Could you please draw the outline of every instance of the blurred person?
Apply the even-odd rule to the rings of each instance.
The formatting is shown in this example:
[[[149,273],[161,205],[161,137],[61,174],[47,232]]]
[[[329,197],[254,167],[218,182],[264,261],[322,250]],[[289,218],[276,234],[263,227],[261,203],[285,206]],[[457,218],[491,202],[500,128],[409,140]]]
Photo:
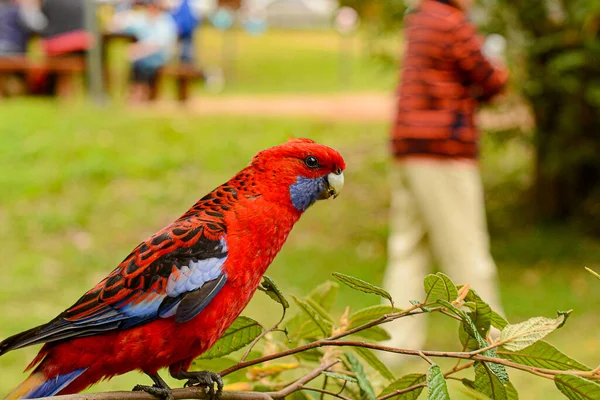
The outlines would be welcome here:
[[[84,63],[86,53],[92,43],[92,37],[85,29],[84,0],[41,0],[39,4],[41,13],[37,15],[37,30],[41,36],[41,47],[47,59],[62,60],[73,60]],[[38,71],[33,78],[36,94],[49,95],[53,96],[57,94],[58,75],[42,70]],[[37,0],[27,0],[32,3]]]
[[[39,4],[34,0],[0,0],[0,56],[18,55],[22,55],[26,53],[30,36],[33,31],[39,31],[45,26],[46,22],[44,17],[39,8]]]
[[[113,17],[112,30],[120,31],[134,35],[138,40],[129,47],[129,58],[132,62],[131,76],[130,101],[137,102],[149,101],[152,88],[156,81],[159,70],[170,61],[177,42],[177,27],[173,19],[165,9],[164,3],[156,0],[139,1],[137,9],[118,13]]]
[[[36,0],[0,0],[0,58],[9,57],[25,57],[27,52],[28,44],[31,33],[41,29],[45,24],[45,19],[41,13],[39,6]],[[3,84],[0,88],[1,94],[8,95],[14,95],[23,93],[27,90],[26,77],[26,71],[11,74],[7,79],[3,79]]]
[[[391,134],[391,145],[394,157],[388,262],[384,281],[386,287],[398,304],[407,304],[410,299],[423,299],[423,279],[429,271],[434,257],[442,271],[457,283],[468,284],[497,312],[503,313],[498,292],[496,266],[490,253],[482,185],[478,163],[479,133],[475,125],[474,114],[478,105],[488,101],[502,91],[508,79],[508,73],[499,61],[485,58],[474,26],[466,18],[472,2],[468,0],[422,0],[414,11],[406,16],[405,34],[407,42],[401,81],[398,92],[397,114]],[[393,322],[390,326],[390,346],[414,349],[421,349],[426,339],[426,319],[420,316]],[[390,363],[401,362],[397,357],[387,359]]]
[[[200,2],[197,0],[171,0],[169,7],[173,18],[177,27],[179,48],[179,61],[184,64],[193,65],[196,59],[195,55],[194,34],[201,21]]]
[[[46,55],[50,57],[60,57],[70,55],[85,55],[91,44],[91,36],[85,29],[85,0],[41,0],[41,10],[47,22],[41,32],[42,38],[42,46]]]

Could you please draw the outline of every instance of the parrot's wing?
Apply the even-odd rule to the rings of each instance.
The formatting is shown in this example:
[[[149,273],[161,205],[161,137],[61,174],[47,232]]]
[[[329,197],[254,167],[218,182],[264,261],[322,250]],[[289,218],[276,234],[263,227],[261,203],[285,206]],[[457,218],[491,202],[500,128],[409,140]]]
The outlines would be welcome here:
[[[175,317],[176,322],[186,322],[200,313],[210,302],[223,286],[227,278],[223,270],[223,265],[228,255],[223,226],[200,224],[178,219],[177,222],[154,235],[140,245],[107,277],[82,297],[71,307],[49,323],[11,337],[0,344],[0,353],[37,343],[50,342],[134,327],[161,318]]]

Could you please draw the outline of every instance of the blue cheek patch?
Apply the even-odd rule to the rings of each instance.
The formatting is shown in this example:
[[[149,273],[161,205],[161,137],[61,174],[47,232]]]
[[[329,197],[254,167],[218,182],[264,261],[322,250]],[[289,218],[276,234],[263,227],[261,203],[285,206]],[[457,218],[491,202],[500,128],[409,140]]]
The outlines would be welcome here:
[[[302,212],[312,205],[318,199],[320,195],[326,188],[325,177],[317,178],[312,178],[298,177],[296,182],[289,187],[290,195],[293,206],[299,211]]]

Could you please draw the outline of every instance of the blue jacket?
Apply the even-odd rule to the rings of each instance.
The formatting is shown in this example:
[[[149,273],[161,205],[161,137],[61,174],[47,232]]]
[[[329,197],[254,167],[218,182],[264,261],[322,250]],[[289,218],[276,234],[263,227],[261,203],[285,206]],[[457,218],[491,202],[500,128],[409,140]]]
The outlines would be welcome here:
[[[171,14],[176,24],[178,29],[178,33],[180,37],[192,36],[194,29],[199,25],[200,19],[194,12],[190,4],[190,0],[182,0],[178,8],[174,10]]]
[[[25,26],[22,23],[19,13],[19,7],[15,4],[4,4],[0,3],[0,54],[21,53],[25,53],[27,49],[27,45],[29,33]]]

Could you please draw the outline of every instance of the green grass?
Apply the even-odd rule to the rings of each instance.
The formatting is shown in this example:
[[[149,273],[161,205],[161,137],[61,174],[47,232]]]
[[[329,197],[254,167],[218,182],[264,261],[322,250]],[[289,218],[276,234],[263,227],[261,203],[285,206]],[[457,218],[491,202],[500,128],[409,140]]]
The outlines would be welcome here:
[[[220,68],[225,68],[226,80],[225,93],[250,93],[257,94],[290,93],[322,93],[358,91],[389,91],[393,88],[397,78],[396,67],[372,62],[366,50],[368,43],[360,36],[343,39],[335,31],[269,30],[262,36],[252,36],[241,30],[234,30],[223,33],[212,28],[203,28],[197,34],[196,46],[200,65],[210,71]],[[115,85],[123,91],[128,63],[124,58],[123,43],[116,43],[110,51],[111,61],[115,69]],[[377,40],[376,44],[399,47],[400,41],[398,37],[391,39]],[[207,93],[202,84],[198,84],[195,90],[199,93]]]
[[[268,272],[287,293],[303,294],[338,270],[379,284],[383,276],[389,199],[387,129],[386,124],[322,122],[302,119],[252,118],[201,118],[180,113],[176,116],[156,116],[114,107],[99,109],[73,104],[65,105],[23,100],[2,104],[0,111],[0,163],[4,169],[0,177],[0,241],[4,263],[0,271],[0,339],[53,318],[117,265],[138,242],[179,215],[200,197],[246,165],[255,151],[281,142],[292,136],[307,136],[339,149],[347,161],[346,188],[337,200],[318,203],[302,218]],[[501,290],[508,318],[515,322],[536,315],[553,316],[557,309],[575,309],[567,325],[550,337],[550,341],[581,361],[591,365],[600,362],[600,341],[596,332],[600,322],[596,308],[600,301],[600,283],[582,269],[585,265],[600,271],[600,243],[566,228],[545,228],[507,223],[493,230],[492,249],[500,269]],[[488,201],[502,205],[518,192],[501,191],[507,179],[527,166],[521,162],[506,166],[499,162],[518,150],[490,142],[485,148],[485,177],[495,171],[488,187]],[[0,393],[6,393],[25,376],[20,372],[35,355],[38,348],[25,348],[0,357]],[[524,399],[544,397],[548,400],[562,398],[549,390],[551,384],[518,373],[516,383]],[[455,325],[446,323],[430,333],[428,348],[456,350]],[[267,323],[278,315],[278,306],[259,293],[245,314]],[[342,288],[336,311],[340,314],[346,305],[357,308],[376,303],[379,299]],[[148,379],[132,373],[95,386],[94,390],[127,389]],[[494,208],[492,220],[498,215],[507,217],[500,206]]]

